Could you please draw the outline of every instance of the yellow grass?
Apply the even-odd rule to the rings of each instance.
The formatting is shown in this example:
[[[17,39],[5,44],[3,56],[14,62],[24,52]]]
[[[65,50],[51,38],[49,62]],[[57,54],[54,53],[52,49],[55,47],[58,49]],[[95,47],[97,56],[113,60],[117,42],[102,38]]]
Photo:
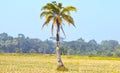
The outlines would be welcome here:
[[[103,57],[105,58],[99,57],[87,57],[71,56],[62,56],[63,61],[65,65],[69,70],[70,71],[64,72],[60,72],[56,71],[57,65],[57,60],[55,55],[46,55],[30,54],[0,54],[0,73],[120,73],[120,59],[118,58],[109,58]]]

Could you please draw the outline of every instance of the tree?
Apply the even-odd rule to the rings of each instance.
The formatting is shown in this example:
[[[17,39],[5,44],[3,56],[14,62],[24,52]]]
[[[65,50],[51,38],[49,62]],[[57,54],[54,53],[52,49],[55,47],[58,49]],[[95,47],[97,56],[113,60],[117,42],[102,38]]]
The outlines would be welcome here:
[[[93,51],[97,49],[98,45],[96,41],[95,40],[91,40],[88,42],[88,46],[89,50]]]
[[[60,54],[63,55],[67,55],[67,49],[62,46],[58,47],[60,48]]]
[[[62,26],[63,26],[64,23],[63,22],[64,19],[70,26],[71,23],[74,27],[75,26],[73,18],[71,16],[70,11],[76,11],[76,8],[72,6],[63,7],[62,4],[63,3],[56,3],[56,1],[51,2],[53,3],[49,3],[44,6],[43,6],[41,10],[43,10],[43,11],[40,15],[41,19],[42,17],[46,17],[45,23],[42,25],[42,29],[46,24],[47,26],[49,22],[52,21],[52,26],[51,30],[52,36],[54,35],[53,31],[54,33],[54,27],[55,25],[57,29],[56,32],[56,52],[58,61],[58,65],[57,69],[65,68],[63,62],[62,62],[59,48],[60,40],[60,28],[65,36],[65,34],[64,31]]]
[[[8,38],[8,34],[6,33],[1,33],[0,36],[0,40],[3,40],[5,42]]]
[[[36,50],[35,49],[31,49],[30,48],[29,53],[36,53]]]
[[[15,53],[23,53],[23,49],[21,48],[15,48]]]
[[[115,55],[118,57],[120,57],[120,45],[118,45],[116,46],[114,52],[115,50]]]

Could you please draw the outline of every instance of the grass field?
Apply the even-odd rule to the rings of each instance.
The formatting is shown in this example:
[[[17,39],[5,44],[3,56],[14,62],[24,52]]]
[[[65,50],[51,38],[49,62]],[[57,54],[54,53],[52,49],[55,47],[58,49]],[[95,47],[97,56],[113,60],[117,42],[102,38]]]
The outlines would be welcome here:
[[[57,64],[57,60],[55,55],[47,55],[31,54],[0,54],[0,73],[120,73],[120,58],[110,58],[102,57],[104,58],[100,57],[89,57],[73,56],[62,56],[63,61],[65,65],[69,70],[69,71],[64,72],[60,72],[56,71]]]

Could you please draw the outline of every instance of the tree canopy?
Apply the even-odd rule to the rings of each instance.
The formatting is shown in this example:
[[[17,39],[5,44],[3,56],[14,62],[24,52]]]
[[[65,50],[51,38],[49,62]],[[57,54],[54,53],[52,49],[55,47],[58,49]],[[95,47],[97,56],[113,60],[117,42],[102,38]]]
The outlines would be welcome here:
[[[84,39],[80,38],[80,39],[73,41],[63,41],[60,46],[61,50],[60,49],[61,54],[66,55],[73,55],[90,56],[115,56],[120,57],[120,45],[118,41],[114,40],[104,40],[100,43],[98,43],[93,39],[94,40],[89,40],[87,43]],[[55,48],[54,50],[55,44],[56,43],[51,40],[47,40],[43,41],[39,39],[26,37],[24,34],[18,34],[18,37],[13,37],[9,35],[6,33],[1,33],[0,36],[0,53],[32,53],[49,54],[54,54],[55,52]]]

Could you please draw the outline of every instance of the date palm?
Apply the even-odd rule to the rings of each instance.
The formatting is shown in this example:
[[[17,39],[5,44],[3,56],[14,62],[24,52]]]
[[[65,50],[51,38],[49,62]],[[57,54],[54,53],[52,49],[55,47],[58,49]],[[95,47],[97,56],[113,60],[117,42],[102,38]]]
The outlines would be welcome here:
[[[57,3],[54,1],[50,3],[48,3],[44,6],[43,6],[41,10],[43,11],[40,15],[41,19],[43,17],[45,17],[45,21],[43,25],[42,24],[42,28],[46,25],[48,25],[51,20],[52,22],[52,26],[51,30],[52,36],[54,35],[53,31],[54,33],[54,27],[58,28],[56,30],[56,51],[58,62],[58,68],[63,67],[64,67],[64,65],[61,59],[60,50],[59,52],[59,48],[60,40],[59,42],[60,38],[60,31],[61,29],[64,35],[65,35],[63,28],[64,22],[63,24],[63,19],[65,21],[70,25],[71,25],[75,26],[73,18],[72,19],[70,11],[75,11],[76,13],[76,8],[72,6],[63,7],[62,4],[63,3]]]

